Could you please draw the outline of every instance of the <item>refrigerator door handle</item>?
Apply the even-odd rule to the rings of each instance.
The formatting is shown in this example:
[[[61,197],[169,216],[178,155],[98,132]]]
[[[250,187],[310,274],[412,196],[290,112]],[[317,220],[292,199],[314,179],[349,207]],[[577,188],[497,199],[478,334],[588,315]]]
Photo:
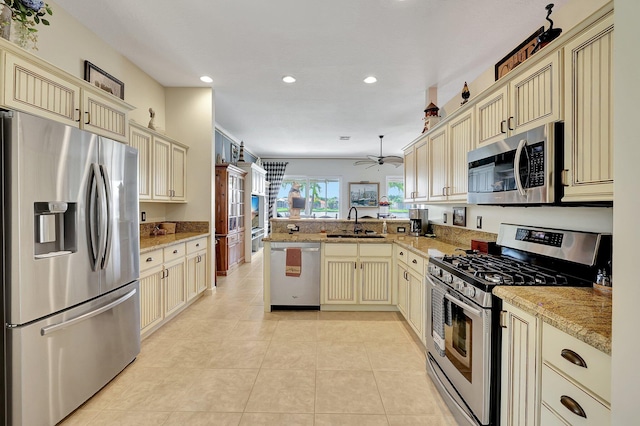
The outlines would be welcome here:
[[[101,264],[101,268],[104,269],[108,263],[110,254],[113,235],[112,212],[113,205],[110,182],[111,181],[106,168],[104,165],[99,165],[102,173],[102,181],[105,191],[104,203],[106,211],[106,217],[104,231],[106,238]]]
[[[136,294],[137,290],[136,288],[118,299],[90,312],[78,316],[69,320],[59,323],[44,327],[41,330],[41,335],[43,336],[71,326],[78,323],[98,315],[114,308],[132,297]]]
[[[88,214],[88,232],[91,266],[93,271],[97,271],[101,256],[100,252],[101,248],[99,241],[100,230],[96,225],[96,219],[100,214],[97,210],[96,199],[98,196],[98,182],[99,170],[96,164],[92,164],[89,174]]]
[[[107,237],[107,218],[106,205],[107,207],[106,198],[106,193],[104,181],[100,165],[95,163],[91,165],[93,167],[97,182],[97,190],[99,202],[98,211],[98,225],[97,229],[98,235],[98,244],[97,265],[102,269],[104,268],[104,264],[103,260]]]

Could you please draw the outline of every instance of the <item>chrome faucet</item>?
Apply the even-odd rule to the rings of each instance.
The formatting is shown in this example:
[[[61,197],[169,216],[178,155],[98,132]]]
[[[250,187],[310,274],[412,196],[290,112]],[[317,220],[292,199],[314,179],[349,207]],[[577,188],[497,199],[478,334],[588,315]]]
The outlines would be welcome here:
[[[353,210],[355,211],[355,215],[354,232],[356,234],[362,231],[362,227],[361,226],[358,222],[358,215],[356,207],[354,206],[355,207],[351,207],[348,213],[347,220],[350,220],[351,218],[351,211]]]

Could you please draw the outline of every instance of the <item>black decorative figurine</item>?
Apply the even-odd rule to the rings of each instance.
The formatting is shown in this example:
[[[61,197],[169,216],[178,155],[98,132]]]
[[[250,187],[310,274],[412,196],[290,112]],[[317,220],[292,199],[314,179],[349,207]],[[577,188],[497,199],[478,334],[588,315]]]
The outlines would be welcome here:
[[[463,99],[463,102],[461,102],[461,105],[463,105],[469,100],[470,96],[470,92],[468,87],[467,82],[465,82],[463,88],[461,95]]]
[[[537,44],[533,50],[532,54],[536,52],[549,43],[558,37],[561,33],[563,29],[557,28],[553,28],[553,22],[550,18],[554,4],[552,3],[546,6],[547,13],[546,20],[550,23],[550,27],[540,35],[537,39]]]

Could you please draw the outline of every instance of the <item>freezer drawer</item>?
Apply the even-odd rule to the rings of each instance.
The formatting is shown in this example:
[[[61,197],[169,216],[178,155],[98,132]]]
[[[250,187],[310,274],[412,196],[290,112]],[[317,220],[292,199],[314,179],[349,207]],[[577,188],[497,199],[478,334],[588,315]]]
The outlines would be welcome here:
[[[320,307],[320,243],[271,243],[270,281],[271,306],[293,306]],[[299,277],[286,276],[286,251],[293,248],[301,248],[301,268]]]
[[[112,292],[56,315],[8,331],[7,351],[10,355],[8,362],[9,400],[9,425],[52,425],[57,423],[97,392],[135,359],[140,350],[139,324],[140,320],[138,282],[136,281]]]

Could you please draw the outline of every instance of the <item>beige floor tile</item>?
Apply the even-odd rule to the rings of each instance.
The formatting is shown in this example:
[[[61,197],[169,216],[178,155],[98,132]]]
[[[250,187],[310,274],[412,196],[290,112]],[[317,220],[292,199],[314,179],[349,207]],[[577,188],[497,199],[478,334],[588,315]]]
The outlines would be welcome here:
[[[79,408],[68,416],[61,422],[57,426],[82,426],[90,424],[91,421],[99,416],[101,412],[100,410],[91,410]]]
[[[293,341],[272,341],[262,363],[262,369],[283,369],[306,370],[314,370],[316,367],[317,351],[317,342]]]
[[[317,320],[319,311],[308,311],[304,310],[302,311],[272,311],[271,313],[278,316],[279,321],[287,321],[310,320]]]
[[[298,320],[300,321],[279,321],[272,339],[274,341],[317,341],[317,321]]]
[[[242,415],[241,413],[200,412],[173,412],[162,426],[238,426]]]
[[[350,342],[362,342],[362,336],[358,322],[339,320],[333,320],[327,321],[323,320],[319,320],[317,326],[317,335],[319,341]]]
[[[217,346],[217,342],[215,342],[203,345],[202,342],[191,340],[177,340],[173,341],[165,339],[150,339],[142,345],[141,352],[135,361],[138,366],[171,368],[172,367],[201,368],[206,365],[213,354]]]
[[[255,321],[239,320],[235,327],[230,331],[227,337],[227,340],[271,340],[277,325],[274,321]]]
[[[421,354],[413,342],[409,342],[405,343],[401,342],[365,342],[366,350],[373,370],[387,370],[396,371],[413,370],[422,372],[426,371],[425,356]]]
[[[388,421],[390,426],[456,426],[456,423],[450,423],[442,417],[437,415],[388,415]]]
[[[91,420],[90,425],[93,426],[159,426],[164,424],[170,414],[169,412],[162,412],[158,411],[152,412],[128,411],[105,410],[97,417]]]
[[[313,414],[300,414],[278,413],[243,413],[240,425],[245,426],[314,426],[314,418]]]
[[[311,370],[271,370],[261,369],[244,412],[267,413],[314,413],[315,380],[315,372]]]
[[[358,321],[358,325],[360,332],[362,341],[381,342],[409,342],[410,338],[403,326],[399,322],[387,321]]]
[[[142,367],[135,369],[131,369],[116,382],[99,393],[103,399],[102,404],[107,410],[140,411],[173,411],[179,409],[181,396],[185,393],[190,383],[197,376],[197,370],[193,369],[161,368],[149,368]]]
[[[211,348],[211,354],[209,358],[202,366],[209,368],[219,369],[240,368],[260,368],[269,346],[269,341],[225,341],[216,343]]]
[[[387,417],[383,415],[346,414],[315,414],[315,426],[388,426]]]
[[[341,413],[364,414],[381,414],[385,413],[373,373],[369,371],[350,371],[318,370],[316,381],[316,413]]]
[[[190,340],[194,340],[202,342],[217,341],[225,339],[237,324],[238,320],[236,319],[218,319],[214,321],[210,320],[195,320],[191,321],[192,325],[190,329],[187,332],[185,339]]]
[[[371,365],[364,344],[360,342],[344,342],[325,341],[318,342],[317,357],[317,370],[371,370]]]
[[[181,315],[179,315],[171,320],[153,333],[147,340],[152,338],[159,339],[163,339],[175,341],[176,340],[182,340],[186,339],[187,334],[193,325],[191,320]]]
[[[249,306],[244,310],[239,319],[241,320],[260,321],[277,321],[281,319],[281,316],[276,312],[264,312],[264,306]]]
[[[197,370],[197,377],[193,378],[186,386],[186,391],[175,397],[178,403],[177,411],[243,412],[258,373],[258,369],[208,369],[206,370]]]
[[[391,415],[398,414],[439,415],[441,411],[437,408],[435,400],[436,396],[432,393],[435,389],[430,385],[430,380],[427,376],[426,371],[374,371],[375,376],[378,387],[387,415]]]

